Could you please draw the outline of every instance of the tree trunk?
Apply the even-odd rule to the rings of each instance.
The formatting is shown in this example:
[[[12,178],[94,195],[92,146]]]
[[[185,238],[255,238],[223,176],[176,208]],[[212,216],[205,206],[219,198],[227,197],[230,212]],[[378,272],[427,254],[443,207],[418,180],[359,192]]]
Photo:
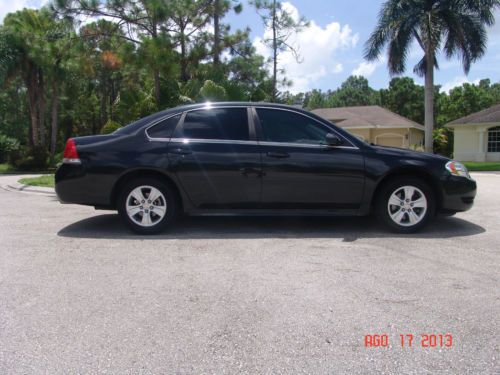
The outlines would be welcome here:
[[[38,70],[38,110],[39,132],[39,140],[41,148],[46,146],[45,138],[45,98],[44,91],[45,93],[44,80],[43,73],[41,67]]]
[[[272,16],[272,20],[273,42],[273,67],[272,90],[272,102],[276,102],[277,96],[277,66],[278,52],[277,33],[276,16],[277,18],[276,11],[276,0],[273,1]]]
[[[54,76],[52,83],[52,97],[51,120],[51,133],[50,154],[52,159],[55,154],[57,143],[58,121],[57,123],[59,99],[58,94],[58,83],[56,78]]]
[[[214,34],[213,57],[213,65],[215,70],[217,70],[220,64],[220,55],[221,51],[220,44],[220,22],[219,24],[220,18],[220,0],[214,0],[214,15],[213,13],[214,21]]]
[[[100,91],[100,111],[99,116],[100,120],[99,129],[98,131],[100,132],[102,128],[106,123],[108,119],[107,108],[107,97],[106,86],[105,84],[101,84]]]
[[[158,109],[160,109],[161,92],[160,81],[160,69],[155,66],[153,70],[154,86],[154,92],[156,104]],[[157,25],[155,21],[153,21],[153,29],[152,36],[153,40],[156,40],[158,34],[157,33]],[[156,42],[155,45],[157,45]]]
[[[37,88],[36,69],[30,61],[26,68],[26,74],[25,78],[27,90],[29,108],[30,124],[30,145],[33,149],[39,145],[39,135],[38,124],[39,126],[37,111]]]
[[[425,75],[425,102],[424,100],[425,108],[425,152],[433,152],[433,140],[434,118],[434,63],[434,59],[431,53],[426,53],[426,67],[427,67]]]
[[[188,62],[187,59],[186,36],[185,38],[185,28],[186,27],[182,26],[180,31],[181,31],[180,41],[181,53],[181,80],[184,84],[185,83],[189,80],[187,69]]]

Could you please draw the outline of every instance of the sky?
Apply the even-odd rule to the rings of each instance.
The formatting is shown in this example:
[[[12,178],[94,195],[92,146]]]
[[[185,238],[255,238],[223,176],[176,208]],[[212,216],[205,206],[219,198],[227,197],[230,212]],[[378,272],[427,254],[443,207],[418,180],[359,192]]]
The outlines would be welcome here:
[[[288,89],[292,92],[304,92],[312,89],[335,90],[349,75],[364,75],[374,89],[386,88],[391,78],[388,73],[384,56],[377,62],[368,62],[363,59],[364,44],[375,27],[378,13],[383,1],[372,0],[291,0],[283,3],[285,9],[294,17],[304,16],[310,22],[310,26],[299,33],[292,35],[290,42],[298,49],[300,56],[300,64],[289,51],[280,56],[280,67],[286,69],[286,76],[293,81],[293,86]],[[492,82],[500,82],[500,11],[496,11],[498,23],[488,29],[488,50],[484,57],[473,65],[468,75],[465,75],[458,59],[447,60],[443,55],[439,57],[440,68],[435,74],[435,83],[441,85],[443,92],[467,82],[477,83],[482,78],[490,78]],[[270,32],[265,30],[261,20],[254,8],[249,5],[247,0],[243,0],[243,12],[237,15],[233,13],[227,15],[224,22],[230,24],[232,30],[249,26],[251,30],[251,39],[258,52],[266,57],[270,56],[270,51],[261,43]],[[7,13],[26,7],[36,8],[48,0],[0,0],[0,23]],[[413,67],[421,58],[423,54],[417,45],[413,45],[409,57],[406,71],[404,75],[413,77],[417,83],[423,84],[423,80],[413,74]]]

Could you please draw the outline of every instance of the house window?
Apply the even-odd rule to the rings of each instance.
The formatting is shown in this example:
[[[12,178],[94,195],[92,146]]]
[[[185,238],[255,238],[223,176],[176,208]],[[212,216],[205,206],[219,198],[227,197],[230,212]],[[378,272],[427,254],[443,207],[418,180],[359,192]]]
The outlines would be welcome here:
[[[500,152],[500,126],[498,127],[490,128],[488,131],[488,152]]]

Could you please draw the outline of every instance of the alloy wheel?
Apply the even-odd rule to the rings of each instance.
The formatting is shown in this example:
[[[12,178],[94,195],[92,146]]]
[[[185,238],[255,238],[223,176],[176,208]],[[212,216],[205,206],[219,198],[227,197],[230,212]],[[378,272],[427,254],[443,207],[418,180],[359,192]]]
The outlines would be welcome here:
[[[390,196],[387,206],[389,217],[398,225],[408,227],[414,226],[422,221],[427,211],[428,204],[427,199],[423,192],[418,187],[407,185],[398,187]]]
[[[129,218],[135,223],[143,227],[152,227],[161,221],[167,212],[167,205],[166,200],[162,192],[153,186],[143,185],[135,188],[128,194],[126,201],[126,212]]]

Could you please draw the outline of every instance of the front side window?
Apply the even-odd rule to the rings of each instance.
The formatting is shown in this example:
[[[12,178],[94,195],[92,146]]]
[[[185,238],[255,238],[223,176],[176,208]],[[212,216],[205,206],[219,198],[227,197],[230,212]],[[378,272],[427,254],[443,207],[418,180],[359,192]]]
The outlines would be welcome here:
[[[316,121],[306,116],[289,111],[270,109],[263,109],[261,108],[257,110],[263,133],[263,140],[270,142],[310,144],[326,144],[326,135],[330,132],[329,129]]]
[[[249,140],[249,133],[247,113],[247,108],[214,108],[210,109],[196,110],[187,113],[181,129],[175,133],[177,138],[202,139],[229,140],[240,140],[245,141]]]
[[[164,120],[146,130],[149,137],[154,138],[171,138],[172,135],[180,119],[181,114],[174,116]]]
[[[488,131],[488,152],[500,152],[500,127],[493,127],[495,128],[490,128]]]

